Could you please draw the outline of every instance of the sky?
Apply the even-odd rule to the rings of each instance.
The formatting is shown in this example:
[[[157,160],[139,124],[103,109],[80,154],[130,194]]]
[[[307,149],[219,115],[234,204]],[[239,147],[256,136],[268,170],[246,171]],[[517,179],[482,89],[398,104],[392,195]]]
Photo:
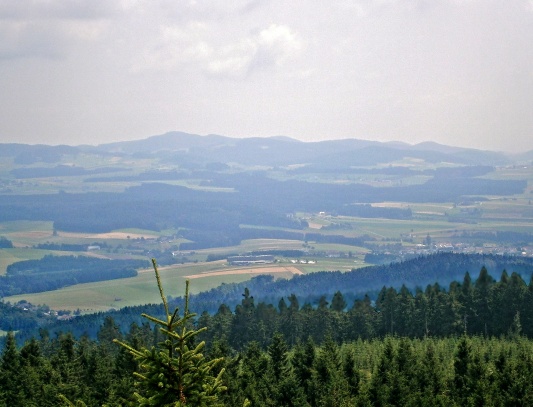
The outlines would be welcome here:
[[[455,146],[510,152],[533,150],[533,0],[354,0],[350,1],[286,0],[0,0],[0,143],[95,145],[109,142],[142,139],[170,131],[243,137],[287,136],[306,141],[352,138],[381,141],[401,141],[413,144],[428,141]]]

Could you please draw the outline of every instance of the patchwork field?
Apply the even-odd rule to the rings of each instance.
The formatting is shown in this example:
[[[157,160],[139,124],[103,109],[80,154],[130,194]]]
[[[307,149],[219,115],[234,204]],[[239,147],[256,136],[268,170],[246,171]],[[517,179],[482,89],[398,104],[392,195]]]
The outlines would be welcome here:
[[[282,238],[247,239],[254,233],[222,242],[241,242],[235,246],[197,245],[206,249],[183,249],[184,244],[203,238],[201,233],[187,240],[185,223],[156,219],[153,223],[145,222],[125,223],[131,228],[116,229],[106,233],[72,233],[63,230],[108,230],[104,228],[54,228],[54,222],[21,220],[0,222],[0,235],[12,242],[14,247],[0,249],[0,276],[4,275],[9,264],[25,260],[36,260],[48,255],[94,256],[111,259],[144,259],[165,257],[165,264],[182,263],[160,268],[168,295],[181,295],[185,279],[191,279],[192,292],[203,291],[224,283],[245,281],[260,274],[270,274],[278,278],[290,278],[295,275],[327,270],[346,271],[368,265],[365,261],[365,254],[394,250],[397,255],[422,245],[429,235],[434,242],[448,242],[464,234],[507,232],[522,233],[525,239],[502,244],[501,250],[514,250],[528,246],[527,236],[533,234],[533,165],[497,167],[484,177],[494,180],[525,180],[528,186],[519,193],[499,196],[491,190],[485,195],[458,199],[454,202],[396,202],[391,198],[371,205],[376,208],[388,208],[412,212],[412,218],[341,216],[333,210],[308,213],[299,208],[285,211],[285,205],[277,212],[284,221],[287,216],[298,224],[268,223],[263,217],[271,210],[270,196],[274,197],[285,185],[277,182],[271,192],[263,197],[243,196],[242,203],[263,208],[259,218],[248,217],[231,227],[263,229],[264,236],[277,236]],[[214,165],[220,170],[194,172],[182,167],[182,160],[173,161],[124,156],[80,154],[76,156],[64,156],[61,164],[68,167],[74,164],[89,170],[114,166],[118,171],[100,175],[17,178],[8,170],[17,166],[11,161],[0,162],[6,197],[13,193],[20,195],[99,192],[122,192],[128,187],[143,185],[144,179],[135,176],[160,172],[163,177],[173,171],[187,176],[177,179],[146,179],[150,182],[186,187],[191,190],[224,194],[237,193],[240,188],[232,186],[233,178],[240,171],[254,173],[258,168]],[[6,297],[4,301],[16,302],[25,299],[36,304],[46,304],[55,309],[89,312],[159,301],[159,295],[153,279],[153,269],[140,270],[138,277],[71,286],[55,291]],[[358,174],[349,164],[345,173],[327,172],[299,172],[266,166],[261,170],[270,174],[269,180],[305,180],[317,186],[321,184],[344,185],[361,183],[388,190],[394,187],[422,184],[432,178],[424,170],[434,170],[438,165],[416,158],[405,157],[397,161],[370,167]],[[227,255],[269,251],[299,251],[298,257],[276,255],[276,264],[250,267],[230,267],[225,260]],[[42,249],[51,246],[101,244],[101,249],[93,251],[67,251]],[[231,218],[247,207],[211,211],[208,223],[216,223],[225,217]],[[291,189],[279,204],[287,202],[295,196],[311,201],[319,194],[312,190],[310,194],[294,195],[299,191]],[[410,174],[373,171],[377,168],[390,169],[392,165],[421,171]],[[195,203],[201,210],[200,216],[190,211],[187,216],[197,216],[198,230],[202,232],[205,208],[202,200]],[[130,219],[144,219],[153,206],[146,206],[143,211],[127,213]],[[347,239],[315,241],[307,236],[342,237]],[[88,213],[99,219],[103,209],[94,210],[91,202]],[[229,229],[222,223],[215,230],[215,234]],[[36,164],[38,168],[54,168],[56,164]],[[483,243],[470,240],[470,247],[483,247]],[[129,199],[121,212],[130,211]],[[211,179],[227,180],[218,186]],[[218,197],[212,200],[215,207],[219,205]],[[439,167],[455,166],[440,162]],[[119,211],[108,219],[113,222]],[[146,230],[151,227],[169,230]],[[319,206],[302,206],[313,209]]]
[[[34,304],[47,304],[51,309],[75,311],[79,310],[83,313],[109,310],[109,309],[156,302],[160,302],[160,295],[155,282],[154,274],[152,269],[145,269],[140,271],[137,277],[71,286],[60,290],[41,293],[20,295],[4,298],[4,301],[14,303],[24,299]],[[200,264],[160,267],[161,280],[165,288],[165,293],[170,296],[179,296],[183,293],[186,278],[191,280],[190,293],[196,293],[216,287],[223,283],[242,282],[260,274],[270,274],[277,278],[289,278],[294,275],[303,273],[298,267],[288,266],[270,265],[238,268],[226,266],[223,261]]]

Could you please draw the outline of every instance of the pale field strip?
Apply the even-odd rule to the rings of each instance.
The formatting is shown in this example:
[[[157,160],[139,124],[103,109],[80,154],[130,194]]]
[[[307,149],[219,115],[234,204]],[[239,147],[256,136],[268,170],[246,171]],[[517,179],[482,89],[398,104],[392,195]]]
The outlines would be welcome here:
[[[60,232],[57,236],[74,238],[97,239],[128,239],[126,238],[134,239],[143,237],[145,238],[157,238],[158,235],[142,233],[142,234],[137,233],[119,232],[112,232],[96,234],[84,233],[64,232]]]
[[[325,225],[321,223],[308,222],[308,225],[310,229],[321,229],[322,225],[323,226]]]
[[[279,250],[280,248],[289,249],[298,249],[302,247],[302,241],[300,240],[272,239],[260,238],[258,239],[248,239],[242,240],[241,244],[236,246],[221,247],[217,248],[201,249],[195,250],[196,254],[223,253],[229,253],[237,251],[240,252],[267,250]]]
[[[185,278],[190,279],[194,279],[215,276],[233,275],[250,274],[260,275],[263,274],[268,274],[289,273],[295,275],[303,275],[304,273],[300,270],[295,267],[277,266],[266,266],[268,267],[245,268],[238,268],[230,269],[222,271],[214,271],[212,272],[208,271],[196,274],[185,276]]]
[[[132,239],[144,237],[145,238],[157,238],[159,235],[143,233],[115,232],[101,233],[97,234],[89,233],[63,232],[58,232],[56,237],[60,237],[76,239],[128,239],[128,237]],[[23,231],[6,233],[12,239],[33,239],[38,240],[54,236],[51,231],[46,231],[34,230],[32,231]]]
[[[409,206],[409,204],[404,202],[377,202],[370,204],[374,207],[382,207],[400,208],[404,208]]]

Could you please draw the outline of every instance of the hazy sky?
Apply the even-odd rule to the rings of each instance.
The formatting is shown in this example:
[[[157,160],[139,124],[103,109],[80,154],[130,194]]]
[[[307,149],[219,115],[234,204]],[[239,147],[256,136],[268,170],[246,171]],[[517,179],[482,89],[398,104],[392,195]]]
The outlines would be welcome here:
[[[336,1],[216,0],[0,0],[0,142],[63,144],[94,144],[142,138],[175,130],[201,134],[212,133],[235,137],[284,135],[307,141],[325,139],[353,138],[414,143],[425,141],[492,150],[515,151],[533,149],[533,0],[368,0]]]

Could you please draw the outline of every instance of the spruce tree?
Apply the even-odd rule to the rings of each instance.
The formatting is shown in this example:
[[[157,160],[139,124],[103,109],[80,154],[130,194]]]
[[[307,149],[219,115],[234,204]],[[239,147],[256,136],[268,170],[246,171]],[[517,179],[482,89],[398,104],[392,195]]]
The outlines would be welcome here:
[[[314,362],[315,360],[315,344],[310,336],[304,345],[299,343],[295,346],[292,357],[291,362],[298,385],[303,388],[306,394],[309,394],[309,390],[311,383]]]
[[[280,381],[282,377],[287,375],[289,371],[288,347],[281,334],[276,332],[273,337],[272,341],[267,350],[270,357],[270,363],[274,378],[276,382]]]
[[[24,406],[24,397],[23,390],[21,387],[21,378],[19,374],[21,363],[19,352],[17,348],[15,337],[13,332],[8,332],[5,343],[4,351],[0,360],[0,405],[11,406]]]
[[[469,396],[471,392],[471,385],[468,374],[469,372],[469,366],[471,362],[471,348],[470,343],[466,336],[462,336],[458,344],[455,354],[455,359],[453,364],[454,368],[453,387],[455,399],[459,405],[466,405]]]
[[[139,363],[141,372],[136,372],[138,390],[134,395],[139,406],[170,406],[174,407],[191,406],[199,407],[220,406],[218,399],[218,394],[226,389],[223,385],[221,378],[224,372],[223,368],[217,376],[213,376],[212,372],[217,364],[221,362],[221,358],[208,361],[201,352],[206,343],[193,344],[195,337],[207,328],[203,328],[196,330],[188,328],[196,314],[189,312],[189,281],[186,282],[185,301],[183,315],[179,316],[179,307],[171,313],[164,293],[155,259],[151,259],[165,312],[165,318],[161,319],[145,314],[141,315],[154,323],[161,333],[164,340],[149,349],[143,347],[138,350],[123,342],[115,340],[115,342],[127,349]]]
[[[493,303],[494,297],[492,288],[494,281],[492,277],[488,274],[486,267],[482,267],[478,278],[475,284],[473,294],[473,310],[472,314],[476,316],[467,322],[472,325],[472,329],[468,329],[469,333],[483,334],[487,337],[493,331],[494,319],[494,310],[495,304]]]
[[[279,324],[281,332],[289,345],[295,345],[299,338],[300,338],[302,329],[301,324],[301,317],[299,313],[299,309],[300,309],[298,300],[295,294],[291,294],[288,298],[289,304],[285,312],[280,312],[280,324]]]
[[[247,343],[253,340],[257,340],[257,335],[259,329],[256,318],[256,307],[254,301],[254,297],[250,295],[249,289],[245,288],[241,304],[237,305],[235,309],[235,314],[232,320],[232,323],[230,339],[231,341],[237,349],[241,350],[245,348]]]
[[[356,368],[354,355],[352,351],[348,351],[343,361],[342,365],[342,369],[345,377],[348,383],[348,389],[351,396],[355,396],[359,393],[359,389],[361,378],[359,371]]]
[[[340,312],[341,312],[346,308],[347,304],[341,292],[337,291],[334,295],[332,299],[332,302],[330,307],[333,311]]]

